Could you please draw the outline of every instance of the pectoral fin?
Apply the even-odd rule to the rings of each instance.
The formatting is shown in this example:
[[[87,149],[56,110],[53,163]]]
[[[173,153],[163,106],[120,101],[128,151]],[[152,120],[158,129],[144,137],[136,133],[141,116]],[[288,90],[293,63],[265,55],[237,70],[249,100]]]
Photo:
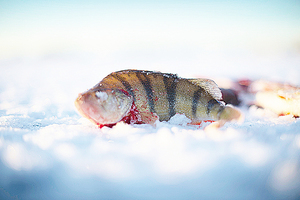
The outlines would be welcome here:
[[[153,126],[154,126],[155,123],[159,118],[157,114],[150,112],[139,112],[139,116],[141,117],[141,121],[147,124],[149,124]]]
[[[220,113],[219,120],[216,121],[207,126],[204,130],[207,131],[215,130],[221,127],[227,122],[233,121],[237,121],[239,123],[243,122],[244,118],[243,114],[236,108],[230,106],[226,106],[222,112]]]

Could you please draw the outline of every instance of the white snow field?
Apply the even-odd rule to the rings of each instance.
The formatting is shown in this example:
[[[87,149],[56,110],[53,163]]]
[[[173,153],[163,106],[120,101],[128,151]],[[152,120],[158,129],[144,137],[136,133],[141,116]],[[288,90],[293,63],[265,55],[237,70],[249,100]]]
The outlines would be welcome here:
[[[222,199],[264,200],[275,199],[300,199],[300,119],[289,116],[278,116],[270,111],[244,105],[239,107],[246,119],[241,123],[229,123],[217,130],[205,131],[201,128],[187,125],[188,119],[178,114],[168,122],[158,122],[155,127],[148,125],[131,125],[120,123],[112,128],[105,127],[100,129],[77,113],[74,102],[78,94],[90,88],[111,72],[126,69],[153,70],[177,74],[181,77],[190,78],[202,77],[214,79],[220,86],[225,87],[229,82],[244,78],[254,80],[260,79],[284,82],[300,86],[300,4],[298,0],[243,1],[193,0],[161,0],[157,1],[115,0],[108,1],[78,0],[43,1],[39,0],[12,0],[0,2],[0,199],[40,200],[125,199],[182,199]],[[243,100],[252,101],[251,96],[244,95]]]
[[[168,122],[157,123],[155,128],[149,125],[131,125],[120,123],[112,128],[105,127],[100,129],[79,115],[76,111],[73,103],[78,94],[91,87],[112,71],[121,69],[100,62],[97,57],[74,55],[53,55],[40,58],[24,58],[4,60],[0,62],[1,69],[5,69],[0,75],[0,199],[298,199],[300,191],[300,121],[289,116],[278,117],[270,112],[246,106],[240,107],[245,116],[245,120],[242,124],[230,123],[218,130],[207,132],[200,128],[187,125],[188,119],[178,114]],[[268,61],[270,66],[282,64],[281,68],[272,71],[272,78],[277,77],[299,84],[300,76],[299,57],[288,56],[288,57]],[[210,68],[201,68],[201,64],[194,63],[184,68],[175,64],[173,71],[178,71],[179,75],[192,74],[210,74]],[[220,77],[234,80],[238,75],[245,76],[248,68],[236,66],[212,74]],[[249,78],[262,77],[269,78],[270,74],[260,70],[261,65],[253,66]],[[127,66],[126,61],[121,60],[113,64]],[[147,63],[145,68],[150,69],[152,64]]]

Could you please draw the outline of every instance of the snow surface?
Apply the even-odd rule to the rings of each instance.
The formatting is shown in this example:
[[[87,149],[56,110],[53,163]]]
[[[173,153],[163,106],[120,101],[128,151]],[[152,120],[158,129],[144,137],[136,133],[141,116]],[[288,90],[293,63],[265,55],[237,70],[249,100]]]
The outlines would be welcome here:
[[[155,127],[148,125],[131,125],[120,123],[112,128],[105,127],[100,129],[79,115],[76,111],[73,103],[78,94],[92,87],[110,72],[128,68],[155,70],[177,73],[181,76],[193,78],[200,76],[233,80],[240,77],[255,78],[264,78],[300,84],[300,57],[290,54],[266,59],[258,56],[240,54],[238,62],[233,52],[216,54],[209,56],[201,54],[192,61],[188,56],[185,61],[177,51],[168,62],[142,62],[135,58],[136,51],[117,59],[106,59],[88,54],[57,54],[36,58],[17,58],[1,60],[0,89],[0,199],[296,199],[300,197],[300,120],[287,116],[278,117],[271,112],[253,107],[240,107],[245,116],[245,120],[242,124],[228,123],[219,130],[205,132],[203,129],[187,125],[188,119],[181,115],[177,115],[168,122],[158,122]],[[215,57],[221,59],[210,67],[205,61]],[[227,63],[222,63],[222,57],[226,57]]]

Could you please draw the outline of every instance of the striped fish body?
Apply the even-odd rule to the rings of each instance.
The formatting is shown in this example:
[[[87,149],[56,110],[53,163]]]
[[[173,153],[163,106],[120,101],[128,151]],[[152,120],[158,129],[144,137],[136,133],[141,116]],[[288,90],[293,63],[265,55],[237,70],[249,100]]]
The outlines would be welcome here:
[[[128,122],[128,115],[139,115],[135,121],[139,123],[150,123],[154,121],[158,118],[161,121],[167,121],[177,113],[186,115],[192,122],[192,124],[197,124],[204,120],[214,120],[212,121],[222,120],[229,121],[239,117],[240,113],[236,110],[230,107],[225,106],[221,101],[222,94],[217,86],[212,80],[206,79],[186,79],[178,77],[177,75],[157,72],[136,70],[124,70],[122,71],[114,72],[105,77],[103,80],[76,100],[75,104],[80,108],[80,100],[82,103],[82,96],[103,91],[111,90],[123,92],[127,97],[132,99],[132,103],[129,101],[131,108],[120,117],[120,121],[126,119]],[[117,122],[112,121],[108,124],[112,124]]]

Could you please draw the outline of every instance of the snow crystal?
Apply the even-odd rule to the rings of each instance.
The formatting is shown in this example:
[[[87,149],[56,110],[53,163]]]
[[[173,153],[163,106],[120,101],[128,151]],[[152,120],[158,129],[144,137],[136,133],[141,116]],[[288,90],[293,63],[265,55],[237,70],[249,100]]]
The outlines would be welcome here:
[[[39,154],[33,151],[27,150],[23,144],[17,143],[12,143],[5,148],[3,152],[3,160],[6,165],[11,168],[18,171],[22,170],[26,170],[27,171],[37,167],[41,167],[46,164],[46,163],[43,157],[42,159]]]
[[[297,145],[299,149],[300,147],[300,135],[297,136],[295,142],[296,140],[296,145]],[[1,146],[1,145],[0,144],[0,146]]]
[[[72,144],[64,143],[63,144],[59,144],[55,149],[55,153],[59,159],[63,160],[68,159],[69,159],[74,157],[79,154],[76,151],[76,146]]]
[[[232,147],[232,150],[233,154],[239,155],[241,159],[249,165],[251,166],[260,167],[268,163],[269,159],[271,159],[272,153],[271,155],[271,150],[267,145],[252,141],[248,142],[239,142],[235,143]]]
[[[288,191],[294,189],[299,189],[300,179],[300,170],[299,162],[295,160],[290,160],[281,163],[276,166],[272,173],[271,180],[272,180],[271,185],[273,188],[279,191]]]
[[[191,123],[191,120],[186,117],[185,115],[181,114],[176,114],[175,116],[171,117],[171,119],[169,121],[170,124],[177,125],[188,125],[186,124]]]

